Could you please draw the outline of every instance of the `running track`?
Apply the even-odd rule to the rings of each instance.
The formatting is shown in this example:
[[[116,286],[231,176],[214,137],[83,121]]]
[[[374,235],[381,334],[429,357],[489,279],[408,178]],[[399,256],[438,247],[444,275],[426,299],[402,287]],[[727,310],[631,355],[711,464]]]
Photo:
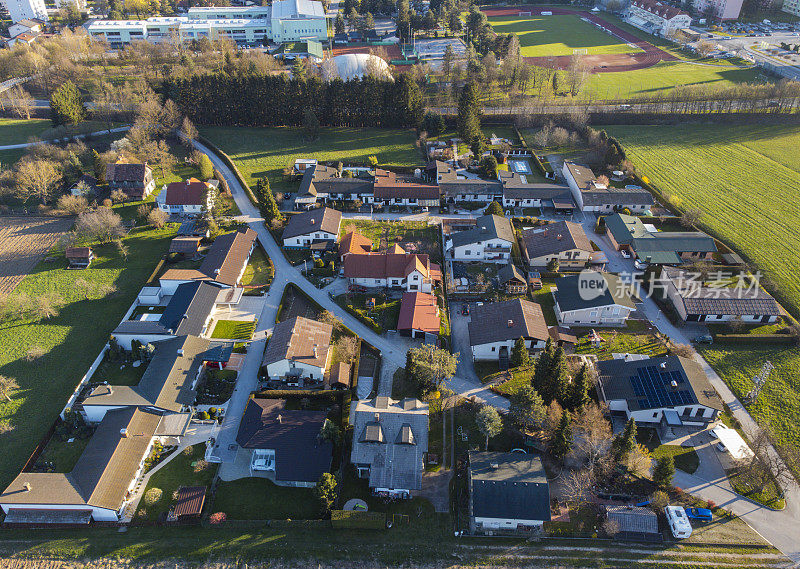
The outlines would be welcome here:
[[[607,30],[625,42],[636,46],[641,49],[643,53],[626,54],[587,55],[582,57],[592,66],[591,71],[593,73],[629,71],[648,68],[662,61],[669,61],[678,60],[675,56],[587,11],[582,11],[559,8],[552,8],[539,6],[522,5],[511,7],[488,7],[481,10],[488,16],[518,16],[520,12],[529,12],[533,15],[540,15],[542,11],[547,11],[555,15],[574,15],[585,19]],[[562,68],[568,67],[571,56],[557,56],[555,57],[525,57],[526,61],[542,66]]]

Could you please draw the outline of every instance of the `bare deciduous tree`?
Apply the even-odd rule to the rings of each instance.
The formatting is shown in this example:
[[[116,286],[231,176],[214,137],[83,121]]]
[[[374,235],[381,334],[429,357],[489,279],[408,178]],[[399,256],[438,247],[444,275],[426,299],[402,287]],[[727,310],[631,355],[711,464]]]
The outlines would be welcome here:
[[[85,197],[81,196],[74,196],[69,194],[59,197],[57,204],[57,209],[61,210],[74,215],[77,215],[84,212],[88,207],[88,203]]]
[[[578,506],[587,502],[591,497],[591,492],[595,482],[595,478],[590,470],[586,469],[582,469],[569,472],[564,478],[561,484],[561,490],[562,498],[569,504],[573,506]]]
[[[573,435],[573,454],[587,465],[587,470],[597,477],[609,471],[611,466],[610,452],[613,435],[610,423],[605,417],[601,408],[595,402],[585,405],[575,412],[572,423]]]
[[[8,402],[12,401],[10,396],[15,390],[21,389],[17,382],[13,379],[4,375],[0,375],[0,393]]]
[[[17,165],[16,174],[16,182],[20,198],[26,200],[32,197],[37,199],[43,204],[48,202],[57,184],[61,179],[61,174],[60,170],[54,162],[47,160],[24,160]]]
[[[147,216],[147,220],[149,224],[158,229],[163,229],[169,217],[167,213],[158,208],[153,208]]]
[[[17,116],[24,119],[29,120],[31,116],[34,106],[34,98],[24,90],[20,85],[16,85],[9,91],[7,104]]]
[[[102,206],[91,212],[85,212],[79,216],[75,226],[75,233],[87,239],[96,240],[102,243],[107,243],[117,237],[123,236],[125,232],[122,222],[122,218],[108,207]]]
[[[687,227],[690,227],[695,225],[702,219],[703,215],[703,211],[699,209],[694,208],[686,211],[681,215],[681,224]]]
[[[351,363],[354,361],[358,344],[357,338],[349,334],[340,336],[336,343],[336,350],[343,361]]]

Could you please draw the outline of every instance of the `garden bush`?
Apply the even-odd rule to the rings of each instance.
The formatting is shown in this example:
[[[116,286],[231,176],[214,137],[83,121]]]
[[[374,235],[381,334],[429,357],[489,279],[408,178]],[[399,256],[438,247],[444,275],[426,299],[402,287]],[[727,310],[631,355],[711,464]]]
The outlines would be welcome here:
[[[144,498],[145,505],[152,506],[161,500],[163,493],[161,489],[157,488],[151,488],[145,493]]]

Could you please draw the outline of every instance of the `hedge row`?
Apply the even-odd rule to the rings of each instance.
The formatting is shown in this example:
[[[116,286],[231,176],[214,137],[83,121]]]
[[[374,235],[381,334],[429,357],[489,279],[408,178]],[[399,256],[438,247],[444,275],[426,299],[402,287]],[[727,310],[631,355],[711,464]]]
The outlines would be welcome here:
[[[277,390],[268,390],[257,392],[253,397],[259,399],[283,399],[304,398],[329,399],[334,400],[342,397],[346,390],[334,390],[330,389],[326,390],[322,389],[318,390],[303,389],[291,390]]]
[[[794,336],[786,334],[718,334],[713,337],[716,342],[726,343],[743,344],[753,343],[764,344],[789,345],[793,344],[797,340]]]
[[[349,313],[374,332],[380,335],[382,332],[382,328],[370,317],[365,314],[362,314],[359,310],[344,302],[339,302],[337,299],[337,303]]]
[[[258,207],[258,201],[249,186],[240,172],[228,155],[207,139],[201,135],[197,135],[197,141],[206,146],[218,156],[234,174],[240,184],[253,205]]]

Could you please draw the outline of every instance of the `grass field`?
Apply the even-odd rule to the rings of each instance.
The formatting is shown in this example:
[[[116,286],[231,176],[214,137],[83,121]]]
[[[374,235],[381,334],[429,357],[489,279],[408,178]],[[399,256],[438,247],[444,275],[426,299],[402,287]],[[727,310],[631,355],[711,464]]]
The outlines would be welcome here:
[[[800,262],[800,239],[795,229],[800,226],[800,211],[796,206],[797,189],[800,185],[800,161],[796,150],[800,126],[761,126],[679,125],[656,127],[630,126],[608,127],[608,132],[619,138],[639,172],[649,177],[652,183],[666,193],[676,197],[683,208],[700,208],[704,213],[701,224],[749,257],[778,289],[778,296],[788,310],[796,315],[800,314],[800,282],[797,278],[796,268]]]
[[[703,356],[729,386],[737,397],[743,397],[753,386],[752,379],[759,371],[765,361],[771,361],[775,368],[771,373],[756,403],[747,406],[748,411],[761,426],[768,426],[779,444],[800,445],[800,347],[775,347],[756,344],[729,346],[718,345],[704,346],[700,350]],[[793,465],[796,475],[800,475],[800,465]]]
[[[638,48],[632,47],[618,38],[602,31],[596,26],[582,20],[576,15],[555,15],[551,16],[537,16],[530,18],[520,18],[516,16],[489,17],[489,21],[496,33],[501,34],[515,33],[519,38],[522,57],[560,56],[572,55],[574,49],[587,49],[587,54],[612,54],[641,52]]]
[[[163,230],[149,230],[133,232],[124,239],[129,249],[127,260],[123,259],[113,245],[92,247],[97,258],[89,269],[81,271],[65,271],[66,261],[60,258],[53,262],[41,262],[15,289],[35,298],[47,293],[58,294],[63,301],[59,314],[40,323],[28,318],[3,320],[0,324],[0,374],[14,378],[22,388],[12,395],[12,401],[0,403],[0,424],[10,424],[13,430],[0,435],[0,444],[4,452],[4,459],[0,465],[0,486],[5,487],[18,472],[63,407],[74,388],[85,373],[153,270],[158,259],[167,251],[176,226],[169,226]],[[25,358],[27,351],[35,345],[43,349],[44,355],[30,362]],[[76,286],[78,279],[86,281],[88,285]]]
[[[235,520],[310,519],[319,518],[320,508],[311,488],[280,487],[265,478],[246,478],[229,482],[221,482],[215,495],[213,511],[226,513],[228,519]]]
[[[669,91],[680,85],[703,85],[713,89],[730,87],[742,83],[763,82],[764,76],[756,69],[717,65],[713,66],[696,64],[684,61],[662,61],[654,66],[644,69],[624,72],[592,74],[583,90],[583,94],[591,94],[594,98],[609,99],[624,99],[632,97],[652,95],[660,91]]]
[[[366,164],[369,156],[377,156],[380,165],[388,168],[397,167],[410,167],[421,163],[421,157],[414,146],[415,136],[412,130],[331,128],[322,130],[319,139],[307,143],[300,128],[261,128],[205,127],[200,132],[231,157],[249,184],[254,185],[257,179],[266,175],[269,179],[273,191],[296,191],[299,183],[286,180],[283,174],[284,169],[291,166],[297,158],[315,158],[320,161],[342,161],[349,164],[355,163]]]
[[[257,322],[250,321],[218,320],[211,335],[211,338],[226,339],[250,340]]]
[[[52,124],[49,119],[29,119],[31,120],[8,118],[0,118],[0,145],[10,145],[27,143],[31,137],[39,137],[43,133],[51,128]]]

